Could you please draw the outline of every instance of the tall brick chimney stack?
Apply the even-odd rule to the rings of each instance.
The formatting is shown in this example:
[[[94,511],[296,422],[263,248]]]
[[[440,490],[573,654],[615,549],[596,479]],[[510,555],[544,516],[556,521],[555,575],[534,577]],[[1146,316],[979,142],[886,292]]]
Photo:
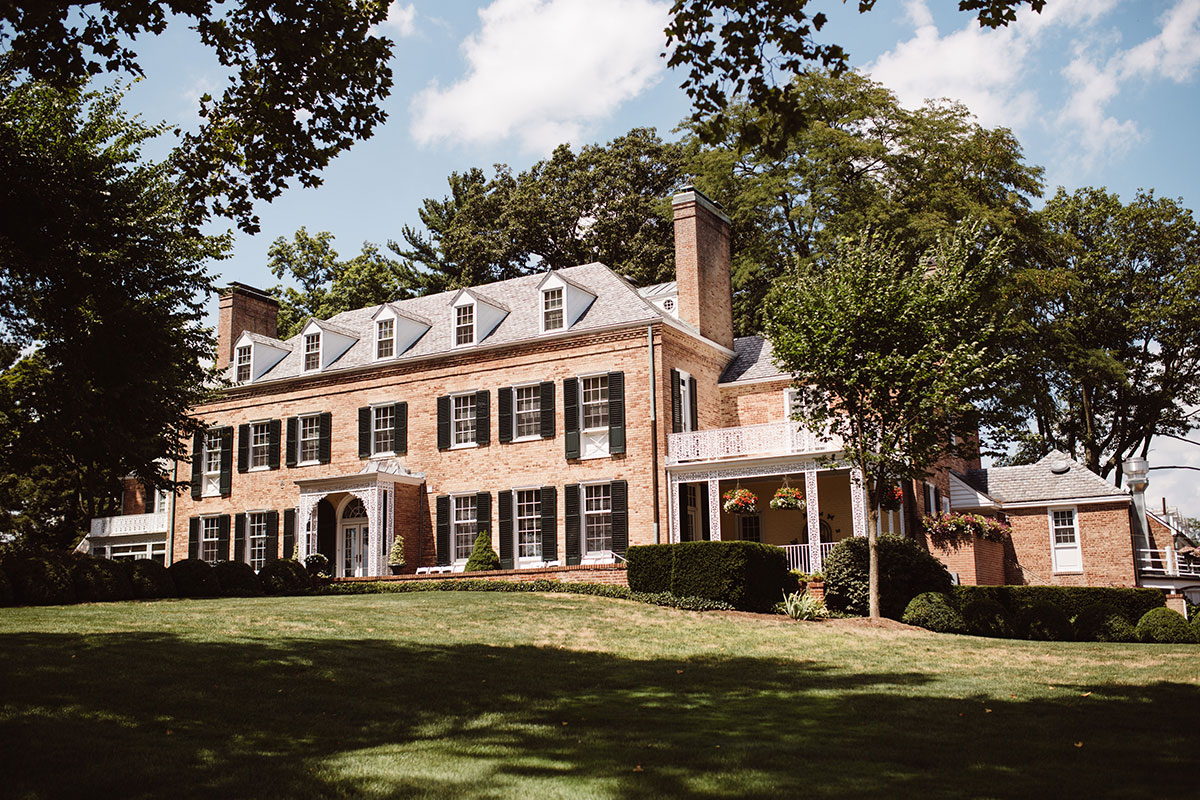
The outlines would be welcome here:
[[[704,337],[731,349],[733,345],[730,233],[732,220],[715,203],[694,187],[685,186],[673,196],[675,252],[679,318],[696,327]]]
[[[245,330],[272,338],[277,336],[278,315],[279,305],[275,299],[261,290],[234,281],[220,295],[219,306],[217,366],[222,369],[232,361],[235,342]]]

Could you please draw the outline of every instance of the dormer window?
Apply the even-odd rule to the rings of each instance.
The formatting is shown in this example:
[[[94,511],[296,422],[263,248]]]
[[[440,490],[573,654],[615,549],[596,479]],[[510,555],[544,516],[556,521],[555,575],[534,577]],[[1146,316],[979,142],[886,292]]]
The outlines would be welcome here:
[[[564,289],[560,287],[543,290],[542,294],[543,302],[543,331],[547,332],[564,329],[563,299]]]
[[[377,334],[376,338],[377,346],[376,359],[391,358],[395,352],[395,319],[382,319],[377,322]]]
[[[303,367],[304,371],[314,371],[320,368],[320,333],[311,333],[304,336],[304,357]]]
[[[455,342],[456,346],[468,345],[474,343],[474,305],[464,305],[456,307],[455,311],[456,315],[455,330]]]
[[[236,372],[235,379],[238,384],[248,383],[251,379],[251,346],[241,346],[236,349],[235,357],[236,361]]]

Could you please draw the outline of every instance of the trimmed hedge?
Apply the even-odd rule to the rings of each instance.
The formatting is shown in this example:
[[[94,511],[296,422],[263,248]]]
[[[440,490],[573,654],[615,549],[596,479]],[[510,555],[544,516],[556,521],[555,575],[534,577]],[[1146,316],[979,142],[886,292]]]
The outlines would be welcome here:
[[[720,601],[742,610],[770,611],[783,592],[787,570],[785,553],[781,548],[754,542],[738,541],[700,541],[674,544],[670,592],[677,597],[694,597]]]
[[[1074,635],[1077,641],[1094,642],[1136,642],[1137,638],[1134,626],[1111,605],[1106,603],[1093,603],[1080,612],[1074,622]]]
[[[965,604],[962,609],[962,615],[970,635],[994,638],[1014,638],[1015,633],[1012,615],[997,601],[988,597],[980,597]]]
[[[1017,616],[1025,609],[1041,603],[1049,603],[1058,607],[1068,619],[1076,618],[1088,606],[1098,603],[1103,603],[1111,606],[1132,625],[1136,624],[1148,610],[1165,605],[1165,595],[1158,589],[1096,587],[1038,586],[956,586],[953,593],[961,609],[974,599],[985,597],[1000,603],[1010,614]]]
[[[236,561],[218,563],[213,567],[221,588],[221,595],[227,597],[257,597],[265,594],[262,583],[251,567],[247,563]]]
[[[962,616],[954,605],[951,597],[945,593],[927,592],[918,595],[911,600],[904,611],[901,621],[907,624],[921,627],[934,632],[960,634],[967,634],[967,626]]]
[[[76,592],[71,575],[69,561],[60,556],[24,554],[11,557],[5,561],[4,568],[12,584],[13,594],[17,603],[25,605],[62,605],[76,603]]]
[[[670,590],[674,555],[674,544],[656,544],[654,545],[639,545],[629,547],[626,554],[627,562],[627,579],[631,590],[650,593],[666,592]]]
[[[880,610],[882,615],[894,619],[900,619],[909,603],[915,596],[927,592],[949,593],[952,585],[951,577],[945,566],[919,544],[911,540],[892,535],[880,535],[878,540],[880,595]],[[867,537],[849,537],[833,547],[824,562],[826,602],[832,610],[863,616],[869,612],[869,546]]]
[[[102,602],[131,600],[134,596],[133,588],[124,569],[116,562],[108,559],[91,556],[77,558],[70,570],[79,602]]]
[[[1161,643],[1174,644],[1197,643],[1197,635],[1181,614],[1171,609],[1163,607],[1150,610],[1140,619],[1136,627],[1136,633],[1139,641],[1147,643]]]
[[[277,559],[267,563],[258,574],[258,578],[261,582],[264,592],[268,595],[277,595],[300,594],[309,591],[312,587],[312,580],[304,566],[294,559]]]
[[[9,606],[14,605],[15,599],[12,585],[3,569],[0,569],[0,607]]]
[[[189,558],[177,562],[171,565],[168,570],[174,582],[179,597],[196,598],[215,597],[220,595],[221,589],[218,577],[210,565],[205,561],[195,558]]]
[[[149,599],[172,598],[177,597],[177,592],[174,580],[167,568],[157,561],[149,559],[137,559],[121,562],[130,581],[135,599]]]
[[[1017,618],[1017,628],[1021,638],[1040,641],[1070,641],[1072,637],[1071,624],[1060,607],[1048,602],[1042,601],[1022,609]]]

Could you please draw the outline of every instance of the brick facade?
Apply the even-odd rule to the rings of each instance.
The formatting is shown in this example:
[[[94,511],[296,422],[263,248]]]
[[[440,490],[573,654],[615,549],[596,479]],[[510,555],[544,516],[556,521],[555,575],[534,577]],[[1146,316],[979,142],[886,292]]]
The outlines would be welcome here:
[[[730,221],[714,204],[698,192],[685,190],[673,201],[676,265],[697,265],[694,269],[677,269],[679,318],[693,325],[705,337],[726,348],[733,348],[730,230]]]
[[[1011,546],[1006,554],[1006,583],[1081,586],[1136,586],[1136,580],[1131,539],[1130,513],[1128,503],[1105,503],[1075,506],[1082,568],[1079,572],[1055,572],[1051,552],[1051,529],[1046,506],[1006,510],[1012,529]]]
[[[943,563],[950,572],[958,575],[959,582],[966,585],[1000,585],[1005,583],[1005,544],[975,537],[972,542],[962,544],[956,547],[930,547],[931,553]]]
[[[219,297],[218,345],[217,352],[218,366],[222,367],[232,360],[235,341],[246,331],[273,338],[277,335],[278,311],[278,301],[258,290],[234,283]]]

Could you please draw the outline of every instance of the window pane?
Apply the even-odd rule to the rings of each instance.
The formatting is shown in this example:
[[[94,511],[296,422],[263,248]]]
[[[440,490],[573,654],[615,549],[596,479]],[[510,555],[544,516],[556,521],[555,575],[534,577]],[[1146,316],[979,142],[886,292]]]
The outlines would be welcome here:
[[[269,423],[255,423],[250,426],[251,438],[251,467],[266,467],[269,463]]]
[[[319,460],[319,439],[320,435],[319,424],[319,417],[315,415],[300,418],[300,455],[299,460],[303,462]]]
[[[516,438],[536,436],[540,436],[540,388],[536,386],[527,386],[514,389],[514,412],[515,432]]]
[[[388,319],[377,322],[377,358],[384,358],[392,356],[394,352],[394,320]]]
[[[746,541],[761,542],[761,525],[760,518],[756,515],[742,515],[738,516],[740,540]]]
[[[1076,541],[1076,534],[1074,522],[1074,512],[1071,510],[1056,511],[1053,514],[1054,539],[1056,544],[1074,544]]]
[[[600,551],[611,550],[612,540],[611,496],[611,484],[584,486],[584,518],[586,551],[590,553]]]
[[[237,350],[237,360],[236,381],[239,383],[244,383],[249,381],[251,376],[251,347],[239,347]]]
[[[205,438],[205,472],[209,474],[220,474],[221,445],[221,440],[219,432],[215,431],[207,431]]]
[[[201,545],[200,558],[210,563],[217,562],[219,555],[219,520],[215,518],[207,518],[202,521]]]
[[[563,308],[563,292],[561,288],[546,290],[543,295],[544,309],[543,326],[546,331],[562,329],[564,325]]]
[[[607,375],[584,378],[581,382],[582,388],[583,429],[589,429],[604,428],[608,426],[608,380]]]
[[[265,563],[266,557],[266,514],[261,512],[248,515],[247,531],[249,543],[247,550],[247,561],[254,570],[261,570]]]
[[[471,344],[474,340],[474,307],[469,305],[456,308],[456,345]]]
[[[476,442],[475,409],[475,394],[457,396],[453,398],[453,412],[454,444],[468,444]]]
[[[455,560],[469,559],[477,532],[477,524],[476,519],[477,509],[476,496],[452,497],[453,509],[453,522],[454,556]]]
[[[373,454],[394,452],[394,442],[395,424],[394,405],[373,408]]]
[[[516,513],[518,558],[541,558],[540,501],[540,492],[536,490],[521,490],[516,493]]]
[[[320,333],[306,335],[304,339],[304,370],[309,371],[318,369],[320,365]]]

